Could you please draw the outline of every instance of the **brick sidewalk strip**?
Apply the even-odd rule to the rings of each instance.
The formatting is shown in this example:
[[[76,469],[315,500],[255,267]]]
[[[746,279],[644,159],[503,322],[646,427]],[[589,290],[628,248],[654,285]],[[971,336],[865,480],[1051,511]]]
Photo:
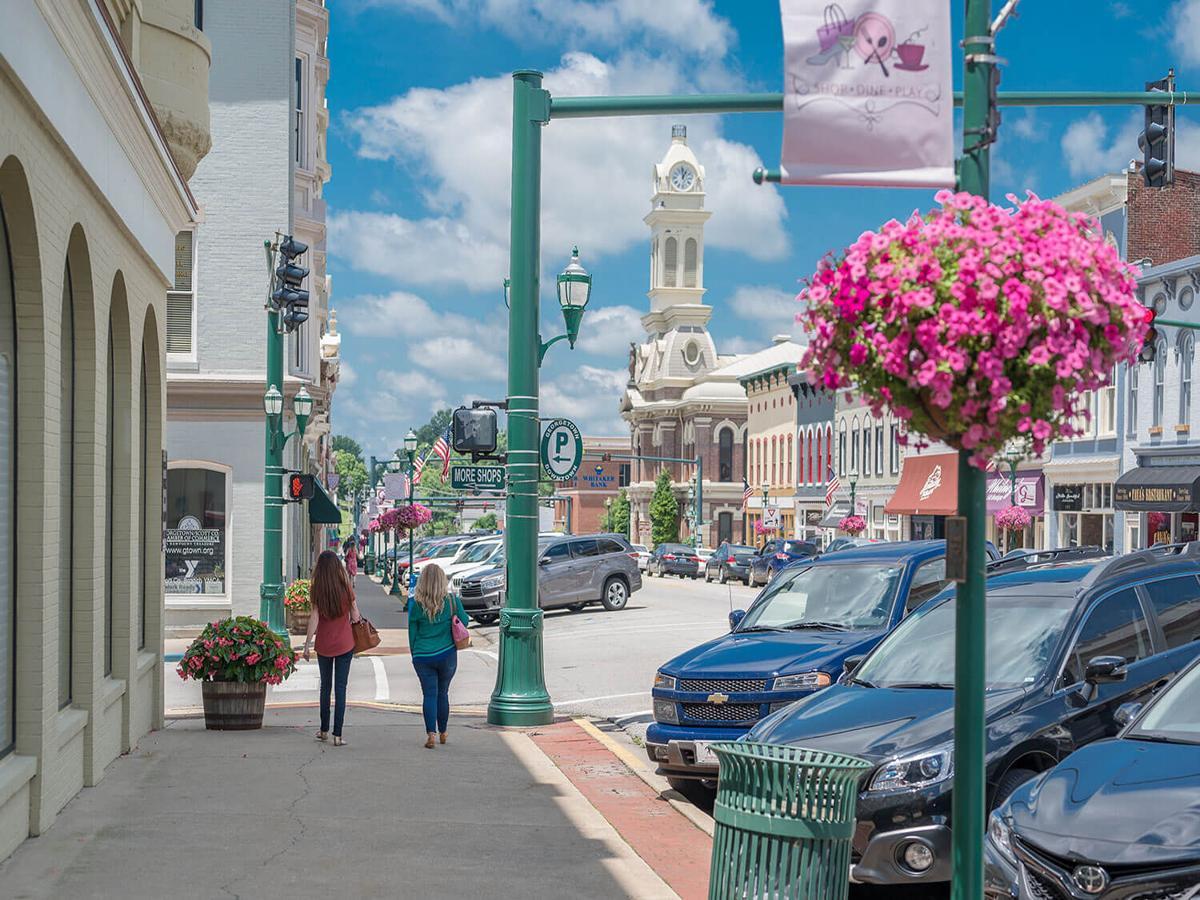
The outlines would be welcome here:
[[[703,900],[707,895],[712,842],[710,837],[677,812],[608,750],[574,722],[564,722],[530,732],[530,737],[645,862],[684,900]]]

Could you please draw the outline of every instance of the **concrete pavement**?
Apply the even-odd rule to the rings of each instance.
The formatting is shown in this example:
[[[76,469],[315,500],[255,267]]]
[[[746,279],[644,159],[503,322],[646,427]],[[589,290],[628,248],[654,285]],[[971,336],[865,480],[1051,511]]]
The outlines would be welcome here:
[[[314,742],[315,710],[271,710],[262,731],[235,733],[205,732],[201,720],[175,720],[110,767],[101,783],[72,800],[49,833],[25,843],[0,869],[0,897],[9,898],[231,898],[385,897],[668,898],[677,896],[525,732],[489,728],[480,719],[452,718],[449,744],[430,751],[421,747],[423,728],[417,715],[354,708],[348,712],[345,749]],[[647,827],[681,829],[703,842],[708,838],[663,802],[642,797],[653,805]]]

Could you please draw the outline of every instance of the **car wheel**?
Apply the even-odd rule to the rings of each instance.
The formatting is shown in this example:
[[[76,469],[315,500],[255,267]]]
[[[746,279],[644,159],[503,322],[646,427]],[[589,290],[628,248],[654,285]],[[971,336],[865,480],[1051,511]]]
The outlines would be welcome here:
[[[625,607],[628,601],[629,593],[627,585],[620,577],[610,577],[603,587],[602,604],[607,611],[616,611]]]
[[[668,777],[667,781],[672,789],[677,792],[694,805],[706,810],[711,810],[715,802],[716,792],[715,781],[674,778]]]
[[[573,612],[578,612],[585,608],[586,603],[572,603],[567,605],[567,609]]]
[[[498,619],[499,615],[495,613],[474,613],[469,615],[475,622],[481,625],[490,625],[495,623]]]
[[[704,572],[704,581],[711,584],[712,580],[711,573],[706,565]]]
[[[727,567],[722,566],[719,572],[718,578],[718,582],[723,585],[727,583],[729,577]]]
[[[996,788],[993,799],[992,808],[994,809],[1006,800],[1015,790],[1028,781],[1036,777],[1038,773],[1029,769],[1014,768],[1005,773]]]

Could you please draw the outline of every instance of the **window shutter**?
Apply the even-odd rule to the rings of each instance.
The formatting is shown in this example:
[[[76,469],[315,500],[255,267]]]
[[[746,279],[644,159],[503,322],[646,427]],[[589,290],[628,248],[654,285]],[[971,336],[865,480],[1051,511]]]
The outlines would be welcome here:
[[[166,349],[168,353],[191,354],[193,350],[193,278],[194,274],[193,233],[185,231],[177,234],[175,249],[175,269],[174,290],[167,294],[167,328]]]

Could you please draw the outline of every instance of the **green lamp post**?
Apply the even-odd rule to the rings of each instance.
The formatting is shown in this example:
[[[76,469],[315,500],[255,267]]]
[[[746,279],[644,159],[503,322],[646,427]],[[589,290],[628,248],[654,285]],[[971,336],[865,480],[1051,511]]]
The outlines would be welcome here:
[[[297,431],[285,434],[282,427],[282,417],[284,398],[275,383],[271,383],[263,397],[263,406],[266,419],[266,439],[264,477],[263,581],[260,586],[260,617],[271,629],[289,640],[282,601],[284,592],[282,550],[283,491],[283,451],[287,441],[293,436],[303,436],[312,411],[313,399],[303,386],[293,399],[293,409],[297,424]]]
[[[540,365],[550,344],[565,338],[573,348],[590,295],[593,277],[579,264],[578,248],[573,248],[571,261],[557,279],[559,303],[568,332],[543,343],[538,332],[540,161],[541,122],[536,110],[545,97],[539,72],[518,72],[514,78],[514,129],[509,309],[508,436],[506,519],[506,602],[501,612],[497,680],[487,709],[490,724],[524,726],[547,724],[553,720],[553,708],[544,683],[542,617],[537,600],[538,481],[540,468],[538,406]],[[536,356],[530,352],[531,345],[539,348]]]
[[[404,439],[404,446],[407,458],[408,472],[408,505],[412,505],[414,497],[414,478],[415,458],[418,440],[416,433],[410,428]],[[408,546],[408,570],[407,597],[411,599],[415,593],[416,576],[414,568],[414,531],[410,528]]]
[[[396,551],[393,555],[391,588],[388,593],[392,596],[400,596],[402,592],[400,587],[401,579],[398,564],[398,548],[399,540],[398,535],[394,540]],[[403,462],[400,457],[399,450],[396,450],[392,459],[388,463],[388,471],[392,473],[403,471]],[[409,498],[411,503],[411,483],[410,481]],[[410,574],[411,570],[411,551],[410,553]]]

